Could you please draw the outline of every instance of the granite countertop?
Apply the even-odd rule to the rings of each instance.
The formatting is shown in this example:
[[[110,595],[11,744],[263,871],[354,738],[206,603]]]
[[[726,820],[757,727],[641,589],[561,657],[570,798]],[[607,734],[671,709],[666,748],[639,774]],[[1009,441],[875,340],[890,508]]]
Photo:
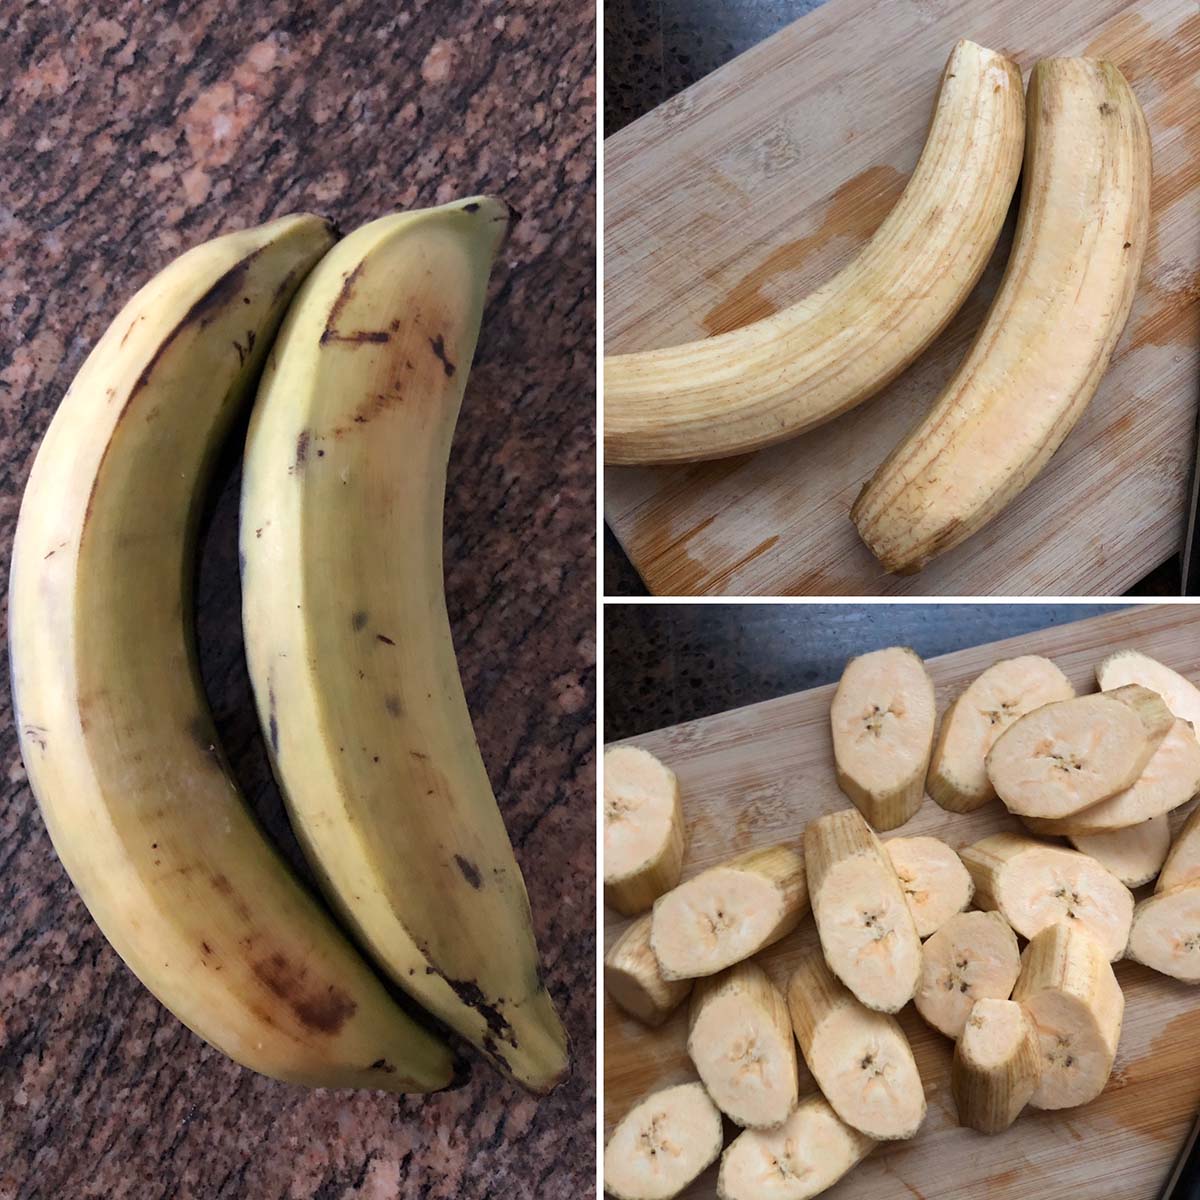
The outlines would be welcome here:
[[[528,886],[549,987],[574,1041],[574,1075],[549,1098],[538,1101],[502,1080],[477,1057],[464,1085],[431,1098],[301,1090],[240,1069],[189,1032],[134,979],[97,930],[54,855],[26,782],[3,686],[5,797],[0,827],[0,1200],[408,1197],[580,1197],[593,1194],[594,1152],[594,16],[588,0],[541,3],[302,3],[40,4],[16,2],[0,15],[0,139],[7,151],[0,187],[0,550],[4,580],[23,485],[45,426],[85,354],[131,292],[185,247],[222,232],[303,208],[327,214],[345,231],[389,210],[495,190],[523,214],[498,268],[450,465],[446,515],[448,603],[476,729]],[[202,538],[198,607],[203,672],[226,749],[246,792],[293,862],[299,862],[257,731],[240,641],[236,552],[237,446],[226,455]]]

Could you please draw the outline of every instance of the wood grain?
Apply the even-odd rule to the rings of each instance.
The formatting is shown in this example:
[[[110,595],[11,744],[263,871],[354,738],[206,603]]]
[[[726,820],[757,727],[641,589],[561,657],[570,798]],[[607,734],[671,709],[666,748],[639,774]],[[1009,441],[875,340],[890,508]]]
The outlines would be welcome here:
[[[916,1140],[882,1146],[829,1193],[830,1200],[889,1200],[908,1195],[923,1200],[986,1196],[987,1200],[1148,1200],[1156,1195],[1200,1103],[1200,991],[1125,961],[1116,970],[1128,1002],[1114,1074],[1102,1096],[1090,1105],[1057,1113],[1026,1112],[1009,1131],[992,1139],[958,1127],[948,1077],[953,1046],[907,1007],[899,1018],[913,1045],[929,1103],[928,1117]],[[831,685],[640,736],[633,741],[663,758],[680,776],[689,834],[684,873],[687,878],[735,852],[780,841],[799,842],[807,820],[848,804],[835,784],[828,726]],[[1158,606],[1108,615],[949,654],[929,661],[940,708],[995,659],[1033,652],[1051,656],[1081,690],[1095,690],[1093,667],[1113,648],[1132,645],[1200,680],[1200,608]],[[659,1031],[650,1031],[622,1013],[606,996],[604,1013],[605,1117],[607,1130],[643,1095],[659,1086],[696,1078],[686,1052],[686,1005]],[[957,848],[991,832],[1020,826],[996,802],[969,816],[946,813],[927,799],[919,814],[893,835],[938,835]],[[810,917],[799,930],[758,958],[781,986],[800,957],[818,942]],[[714,1195],[715,1168],[684,1194],[692,1200]],[[606,947],[625,929],[627,921],[605,911]],[[816,1088],[805,1071],[801,1091]]]
[[[927,0],[832,0],[605,141],[605,340],[608,353],[668,345],[737,327],[798,299],[854,255],[893,204],[920,154],[940,68],[961,35],[1013,54],[1026,73],[1038,58],[1071,53],[1107,57],[1125,72],[1148,116],[1155,150],[1151,241],[1132,314],[1111,366],[1091,406],[1041,476],[991,525],[914,577],[888,577],[859,540],[848,511],[862,484],[928,407],[964,354],[997,287],[1012,236],[1009,226],[972,298],[922,359],[878,396],[823,428],[758,454],[692,466],[606,470],[605,517],[655,594],[1120,594],[1179,546],[1193,449],[1200,365],[1200,14],[1194,0],[1005,0],[970,7]]]

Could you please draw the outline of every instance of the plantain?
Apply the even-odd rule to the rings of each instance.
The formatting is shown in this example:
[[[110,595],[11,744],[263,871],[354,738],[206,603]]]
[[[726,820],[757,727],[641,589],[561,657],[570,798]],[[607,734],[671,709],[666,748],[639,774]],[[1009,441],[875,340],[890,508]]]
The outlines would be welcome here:
[[[1149,235],[1151,152],[1146,121],[1134,94],[1115,65],[1085,59],[1047,59],[1036,64],[1029,83],[1027,141],[1020,210],[1014,244],[1000,288],[968,354],[927,415],[882,464],[860,494],[850,513],[861,537],[888,572],[911,573],[970,536],[993,518],[1035,478],[1084,412],[1103,375],[1129,313]]]
[[[303,214],[227,236],[190,250],[150,281],[124,308],[85,361],[49,426],[26,488],[15,540],[10,596],[10,646],[15,708],[27,772],[57,852],[99,927],[134,973],[188,1027],[237,1061],[268,1076],[313,1085],[429,1091],[450,1081],[450,1052],[405,1015],[260,831],[230,776],[199,681],[191,616],[192,550],[201,503],[216,451],[247,398],[290,296],[332,241],[325,222]]]
[[[683,345],[606,358],[604,370],[605,462],[614,465],[687,462],[741,454],[785,440],[834,418],[880,390],[921,354],[957,311],[980,276],[1002,229],[1020,169],[1025,120],[1019,69],[1008,58],[968,41],[957,43],[943,73],[925,146],[902,197],[856,259],[812,293],[776,314],[728,333]]]
[[[376,961],[396,983],[521,1083],[539,1092],[551,1089],[567,1070],[566,1037],[542,980],[527,893],[478,749],[456,662],[443,591],[442,526],[448,452],[479,330],[490,266],[509,226],[509,212],[499,201],[480,196],[437,208],[383,217],[351,233],[312,271],[287,315],[261,383],[247,439],[242,500],[243,622],[250,676],[274,767],[301,844],[331,901]]]

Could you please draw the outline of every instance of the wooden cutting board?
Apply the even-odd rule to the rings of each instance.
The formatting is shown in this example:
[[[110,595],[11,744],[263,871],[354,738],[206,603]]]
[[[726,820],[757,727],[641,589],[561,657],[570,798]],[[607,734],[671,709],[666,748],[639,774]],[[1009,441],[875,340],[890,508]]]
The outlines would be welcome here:
[[[832,1200],[1033,1200],[1148,1200],[1155,1197],[1200,1105],[1200,991],[1125,961],[1116,970],[1128,1002],[1114,1074],[1101,1097],[1087,1106],[1054,1114],[1027,1110],[1007,1133],[989,1138],[958,1127],[948,1079],[953,1046],[907,1007],[899,1019],[913,1046],[928,1099],[927,1120],[914,1141],[884,1144],[826,1195]],[[685,878],[739,851],[783,841],[798,842],[809,819],[848,805],[835,783],[828,723],[833,687],[825,686],[631,739],[662,758],[679,775],[688,829]],[[1134,646],[1200,681],[1200,608],[1159,607],[1121,612],[949,654],[928,662],[938,693],[939,709],[995,659],[1031,652],[1051,656],[1081,690],[1095,690],[1092,669],[1112,648]],[[697,1078],[686,1054],[686,1004],[657,1032],[624,1015],[606,996],[604,1014],[605,1132],[639,1099],[658,1087]],[[995,803],[971,815],[949,814],[927,799],[918,814],[895,834],[940,836],[957,849],[987,834],[1020,825]],[[759,957],[781,987],[799,958],[818,943],[810,916],[797,931]],[[715,1195],[715,1166],[684,1194],[692,1200]],[[606,950],[630,922],[605,910]],[[802,1067],[802,1090],[816,1090]]]
[[[1012,235],[1006,232],[982,281],[958,316],[920,361],[874,399],[819,430],[757,454],[697,466],[607,469],[604,495],[606,519],[654,594],[1119,594],[1177,550],[1182,536],[1200,379],[1200,8],[1195,0],[832,0],[611,137],[605,143],[605,340],[607,353],[670,345],[730,329],[775,311],[807,293],[852,257],[893,205],[920,154],[943,61],[960,36],[1012,53],[1025,72],[1042,56],[1088,54],[1113,60],[1128,76],[1148,116],[1154,143],[1153,230],[1135,306],[1113,363],[1087,413],[1034,484],[990,526],[913,578],[887,577],[859,539],[847,514],[864,481],[926,410],[965,352],[997,286]]]

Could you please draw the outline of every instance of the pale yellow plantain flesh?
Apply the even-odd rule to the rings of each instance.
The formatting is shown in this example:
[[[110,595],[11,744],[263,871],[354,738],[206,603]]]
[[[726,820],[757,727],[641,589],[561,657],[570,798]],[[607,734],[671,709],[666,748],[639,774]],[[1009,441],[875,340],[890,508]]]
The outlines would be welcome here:
[[[84,363],[46,434],[26,491],[15,543],[10,609],[14,696],[25,763],[57,852],[98,925],[134,973],[188,1027],[243,1065],[279,1079],[320,1086],[429,1091],[450,1082],[450,1052],[403,1012],[258,828],[227,769],[199,680],[191,620],[192,549],[204,489],[218,448],[248,396],[276,327],[295,289],[331,242],[328,226],[313,216],[295,216],[221,238],[189,251],[147,284],[125,307]]]
[[[1020,167],[1025,124],[1020,72],[1010,59],[968,41],[959,41],[946,64],[924,150],[903,195],[867,245],[849,265],[811,294],[780,312],[737,330],[680,346],[606,358],[604,380],[604,460],[611,465],[688,462],[740,454],[779,442],[832,419],[877,392],[920,355],[963,303],[985,267],[1007,213]]]
[[[1020,211],[1014,245],[1001,286],[969,353],[926,417],[882,464],[854,504],[851,515],[865,543],[888,572],[913,573],[984,526],[1033,480],[1083,413],[1103,375],[1130,310],[1148,237],[1151,152],[1146,122],[1132,90],[1114,65],[1083,59],[1047,59],[1033,67],[1027,102],[1027,136]]]
[[[509,211],[496,200],[479,196],[434,209],[382,218],[350,234],[317,266],[290,310],[263,380],[247,440],[242,505],[244,625],[250,674],[275,769],[301,843],[334,904],[390,978],[519,1081],[537,1092],[552,1088],[567,1071],[567,1039],[541,977],[527,893],[473,733],[457,665],[443,593],[442,528],[447,456],[479,330],[489,269],[508,227]]]

